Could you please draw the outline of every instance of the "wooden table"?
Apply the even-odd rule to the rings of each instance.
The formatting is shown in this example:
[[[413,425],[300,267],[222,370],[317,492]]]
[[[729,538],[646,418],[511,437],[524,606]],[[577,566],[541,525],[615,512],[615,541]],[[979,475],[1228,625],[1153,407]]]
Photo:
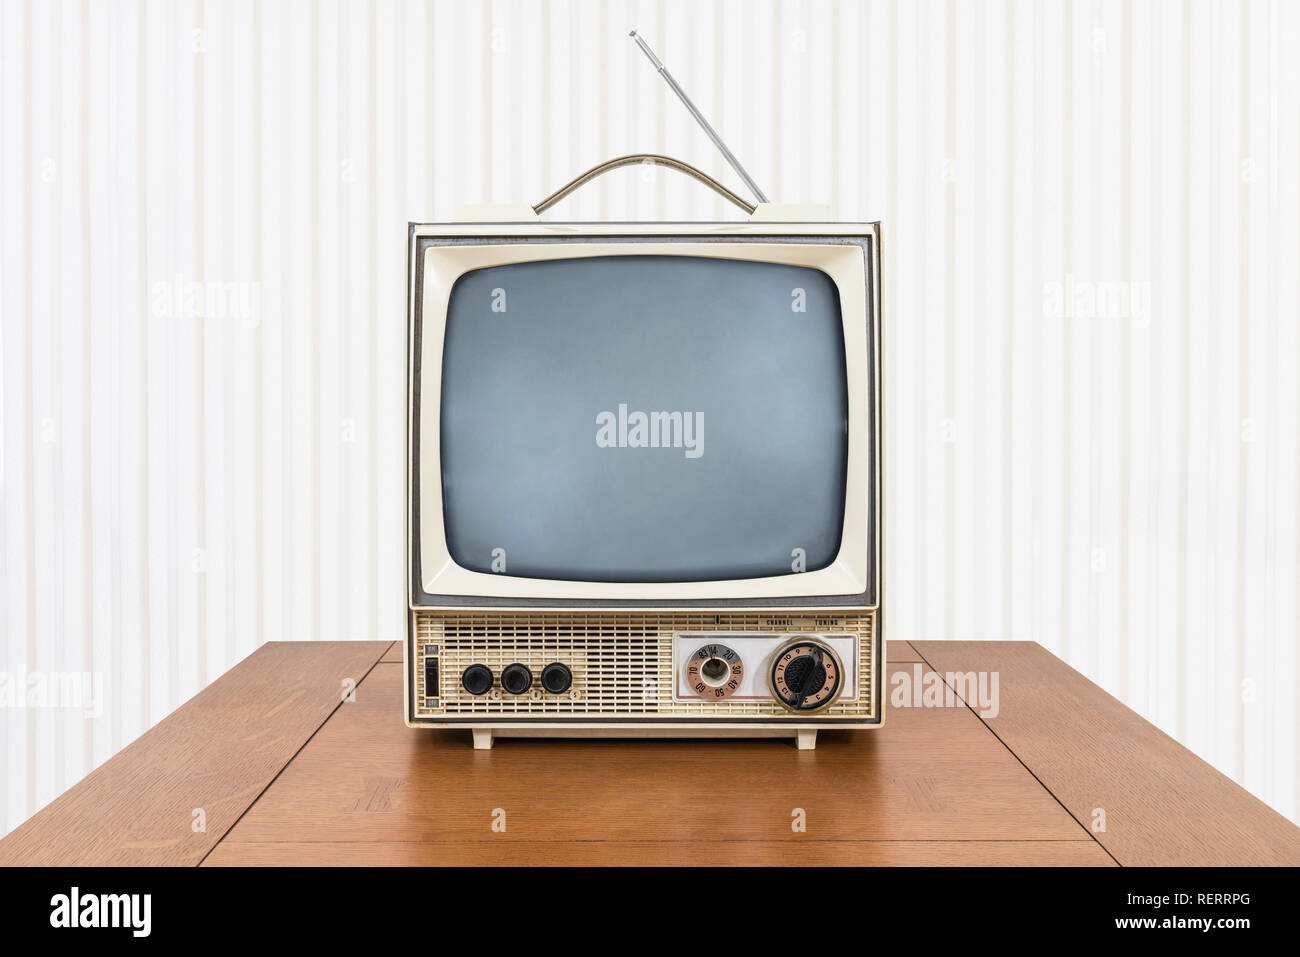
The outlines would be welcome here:
[[[401,647],[382,642],[268,643],[0,842],[0,864],[787,864],[1275,864],[1300,864],[1300,830],[1037,645],[1023,642],[893,642],[889,643],[890,674],[998,672],[1000,698],[997,716],[982,717],[959,701],[948,707],[892,707],[882,731],[822,733],[816,751],[799,752],[787,741],[501,740],[492,751],[473,751],[468,732],[411,731],[402,725]]]

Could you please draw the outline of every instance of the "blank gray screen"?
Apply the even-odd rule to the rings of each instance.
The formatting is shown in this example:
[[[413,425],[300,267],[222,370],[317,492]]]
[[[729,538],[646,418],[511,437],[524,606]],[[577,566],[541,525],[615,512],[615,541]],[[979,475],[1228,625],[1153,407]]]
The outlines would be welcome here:
[[[845,497],[848,422],[845,355],[838,294],[832,279],[817,269],[779,264],[685,256],[612,256],[513,264],[475,270],[459,278],[450,295],[444,343],[440,431],[445,533],[453,561],[467,569],[531,578],[604,582],[692,582],[776,576],[826,567],[839,552]]]

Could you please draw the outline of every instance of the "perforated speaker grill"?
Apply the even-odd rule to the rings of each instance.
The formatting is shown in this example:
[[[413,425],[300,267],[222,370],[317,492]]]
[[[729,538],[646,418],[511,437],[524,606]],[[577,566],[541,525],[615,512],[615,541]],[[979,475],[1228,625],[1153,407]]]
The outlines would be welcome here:
[[[754,614],[519,613],[515,614],[415,612],[414,623],[413,688],[415,718],[494,716],[674,717],[765,718],[790,716],[777,702],[764,700],[674,701],[673,637],[676,632],[853,634],[858,636],[857,697],[830,705],[819,717],[876,718],[876,667],[875,616],[873,612],[831,617],[786,618]],[[538,680],[544,666],[553,662],[565,663],[573,672],[571,691],[557,696],[543,691]],[[507,664],[525,664],[535,677],[531,692],[521,695],[505,694],[500,687],[500,675]],[[497,679],[490,694],[472,696],[461,687],[460,675],[472,664],[487,664]],[[437,669],[424,667],[428,651],[438,656]],[[437,675],[437,689],[425,687],[425,674]]]

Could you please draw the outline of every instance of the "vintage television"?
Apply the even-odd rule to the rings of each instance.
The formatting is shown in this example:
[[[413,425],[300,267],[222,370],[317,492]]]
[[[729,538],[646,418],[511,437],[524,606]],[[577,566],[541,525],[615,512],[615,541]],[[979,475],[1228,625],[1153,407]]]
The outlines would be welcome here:
[[[760,204],[748,222],[612,223],[542,222],[529,206],[477,214],[482,221],[409,226],[409,633],[405,648],[407,724],[416,727],[472,729],[475,748],[490,747],[494,736],[785,736],[813,748],[818,729],[873,728],[883,722],[881,301],[879,225],[805,221],[806,210]]]
[[[475,748],[490,748],[495,736],[792,736],[802,750],[814,747],[818,729],[878,728],[883,722],[881,269],[880,224],[836,224],[828,208],[771,204],[645,42],[634,30],[636,44],[760,202],[754,206],[688,163],[639,153],[598,164],[537,204],[463,209],[454,223],[409,226],[408,587],[405,718],[412,727],[470,728]],[[747,222],[611,223],[542,222],[539,214],[598,175],[634,163],[667,167],[692,176],[751,215]]]

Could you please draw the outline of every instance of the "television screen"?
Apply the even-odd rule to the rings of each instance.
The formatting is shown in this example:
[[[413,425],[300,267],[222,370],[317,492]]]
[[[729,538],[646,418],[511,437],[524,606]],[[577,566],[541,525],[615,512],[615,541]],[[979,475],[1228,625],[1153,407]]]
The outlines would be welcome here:
[[[839,551],[845,505],[848,429],[845,349],[838,291],[829,276],[813,267],[693,256],[645,255],[553,259],[473,269],[455,281],[447,309],[441,389],[440,454],[445,538],[453,561],[469,570],[538,579],[601,582],[701,582],[778,576],[827,567]]]

